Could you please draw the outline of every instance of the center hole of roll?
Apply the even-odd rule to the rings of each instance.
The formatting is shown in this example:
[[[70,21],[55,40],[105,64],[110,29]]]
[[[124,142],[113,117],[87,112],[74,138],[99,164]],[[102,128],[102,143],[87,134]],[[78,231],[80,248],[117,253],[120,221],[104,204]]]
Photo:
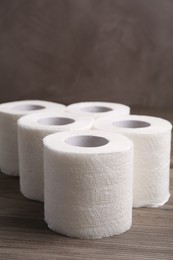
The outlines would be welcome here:
[[[24,111],[31,111],[44,109],[45,107],[44,106],[29,104],[24,104],[22,105],[18,105],[12,108],[15,110]]]
[[[38,124],[39,123],[43,125],[65,125],[70,124],[75,122],[76,121],[70,118],[56,117],[48,117],[46,118],[42,118],[38,120]]]
[[[147,122],[143,121],[131,120],[123,120],[121,121],[116,121],[112,124],[116,127],[127,128],[140,128],[149,127],[151,124]]]
[[[89,136],[86,135],[82,136],[74,136],[70,137],[65,140],[66,143],[72,145],[72,146],[85,147],[98,147],[106,145],[109,141],[109,140],[105,139],[107,138],[96,136]]]
[[[85,107],[81,108],[81,111],[86,112],[96,113],[100,113],[105,112],[112,111],[112,108],[99,106],[87,106],[89,107]]]

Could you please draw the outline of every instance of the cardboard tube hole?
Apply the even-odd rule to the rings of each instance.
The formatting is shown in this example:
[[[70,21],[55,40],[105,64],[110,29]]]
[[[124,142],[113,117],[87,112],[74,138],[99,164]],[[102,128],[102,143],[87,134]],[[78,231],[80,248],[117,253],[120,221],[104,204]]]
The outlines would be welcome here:
[[[12,108],[15,110],[22,111],[31,111],[44,109],[45,107],[44,106],[29,104],[24,104],[22,105],[18,105]]]
[[[112,111],[112,108],[99,106],[87,106],[89,107],[85,107],[81,108],[81,111],[86,112],[97,113],[101,113],[105,112]]]
[[[147,122],[143,121],[133,120],[123,120],[121,121],[116,121],[112,124],[116,127],[127,128],[140,128],[149,127],[151,124]]]
[[[70,124],[75,122],[76,121],[70,118],[56,117],[48,117],[46,118],[42,118],[38,120],[38,124],[39,123],[43,125],[65,125]]]
[[[88,136],[84,135],[86,136],[74,136],[70,137],[65,140],[66,143],[72,145],[72,146],[85,147],[98,147],[106,145],[109,141],[109,140],[105,139],[107,138],[96,136]]]

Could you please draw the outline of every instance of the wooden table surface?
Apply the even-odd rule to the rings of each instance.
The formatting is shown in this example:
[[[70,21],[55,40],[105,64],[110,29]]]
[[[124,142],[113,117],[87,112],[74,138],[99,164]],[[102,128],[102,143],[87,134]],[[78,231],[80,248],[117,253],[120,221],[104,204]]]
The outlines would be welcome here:
[[[99,240],[83,240],[70,238],[62,235],[57,234],[48,229],[44,221],[43,208],[43,204],[38,202],[32,201],[25,198],[20,194],[19,187],[19,182],[18,178],[10,177],[0,173],[0,260],[26,260],[30,259],[35,260],[75,259],[102,259],[106,260],[113,259],[155,259],[153,260],[161,259],[165,260],[169,259],[173,259],[173,195],[170,199],[164,206],[157,208],[141,208],[133,210],[133,224],[131,230],[119,236],[115,236]],[[169,109],[153,109],[135,108],[131,111],[137,114],[148,114],[163,117],[173,122],[173,110]],[[171,191],[173,194],[173,159],[171,165]]]

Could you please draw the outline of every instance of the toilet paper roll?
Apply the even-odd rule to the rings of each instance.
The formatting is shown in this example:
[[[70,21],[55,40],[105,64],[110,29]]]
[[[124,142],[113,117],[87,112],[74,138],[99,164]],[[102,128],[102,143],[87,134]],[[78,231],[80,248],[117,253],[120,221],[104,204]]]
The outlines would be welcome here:
[[[92,118],[97,118],[105,116],[114,116],[118,117],[122,116],[127,115],[130,113],[130,107],[126,106],[126,105],[108,102],[82,102],[78,103],[72,104],[66,107],[67,111],[80,114],[83,115],[89,115],[94,117]]]
[[[20,180],[20,187],[21,191],[25,197],[35,200],[42,201],[44,200],[43,162],[43,138],[47,135],[57,132],[76,130],[83,130],[90,129],[93,125],[93,119],[89,117],[83,117],[71,114],[71,113],[51,113],[41,113],[29,115],[21,118],[18,122],[18,130],[19,152],[19,158]]]
[[[36,112],[43,112],[51,110],[61,111],[65,109],[64,105],[46,101],[36,100],[28,100],[24,101],[20,101],[5,103],[0,105],[0,168],[3,173],[10,175],[19,176],[18,159],[17,136],[17,120],[24,115],[29,114]]]
[[[45,188],[45,220],[50,228],[57,232],[73,237],[92,239],[106,237],[114,235],[118,235],[128,230],[131,226],[132,214],[132,176],[133,154],[133,145],[131,141],[125,137],[118,134],[110,133],[105,133],[98,131],[90,130],[90,131],[63,133],[58,133],[44,137],[44,166]]]
[[[106,130],[117,132],[123,134],[132,140],[134,144],[134,172],[133,195],[133,207],[155,207],[160,206],[167,202],[170,196],[169,189],[170,156],[171,140],[171,133],[172,125],[167,121],[163,119],[154,117],[146,116],[131,115],[120,119],[109,118],[111,119],[103,118],[97,120],[94,127],[97,129]]]

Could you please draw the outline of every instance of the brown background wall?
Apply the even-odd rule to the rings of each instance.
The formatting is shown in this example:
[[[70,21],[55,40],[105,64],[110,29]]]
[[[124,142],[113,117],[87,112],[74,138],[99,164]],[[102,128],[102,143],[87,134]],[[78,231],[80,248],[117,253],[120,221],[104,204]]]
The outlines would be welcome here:
[[[132,105],[163,106],[173,106],[173,0],[67,0],[0,0],[0,102],[20,99],[37,98],[58,101],[66,104],[79,101],[90,100],[100,100],[120,102]]]

